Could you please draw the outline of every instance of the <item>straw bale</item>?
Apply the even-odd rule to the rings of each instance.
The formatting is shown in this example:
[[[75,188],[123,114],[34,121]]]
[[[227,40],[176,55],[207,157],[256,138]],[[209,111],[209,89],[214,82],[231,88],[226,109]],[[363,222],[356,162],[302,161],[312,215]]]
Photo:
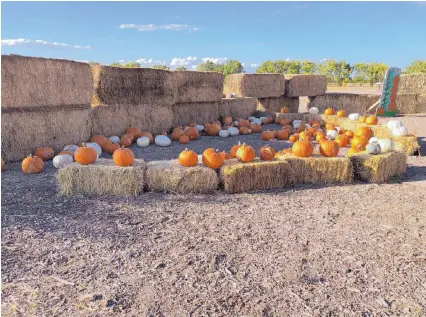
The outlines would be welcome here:
[[[354,171],[354,178],[357,180],[365,181],[373,183],[383,183],[395,176],[399,176],[405,173],[407,168],[407,157],[404,153],[396,152],[390,152],[390,153],[375,155],[364,154],[351,156],[350,159],[353,165]]]
[[[221,117],[229,115],[233,117],[247,118],[252,115],[256,110],[257,99],[250,97],[241,97],[237,98],[224,98],[219,105],[219,114]]]
[[[321,117],[325,123],[327,123],[339,126],[348,119],[346,118],[337,117],[336,115],[321,115]]]
[[[74,163],[66,167],[59,169],[56,173],[56,177],[59,189],[59,193],[63,195],[76,195],[81,194],[90,196],[111,195],[120,195],[124,196],[137,195],[142,192],[145,184],[145,175],[146,163],[141,159],[135,159],[133,165],[128,167],[120,167],[115,165],[111,159],[99,159],[94,164],[86,165],[81,165],[78,163]]]
[[[181,71],[175,71],[175,75],[177,86],[177,96],[176,103],[193,102],[202,102],[221,101],[224,82],[224,77],[222,73],[214,72]]]
[[[297,75],[285,74],[284,76],[286,81],[285,84],[285,94],[287,97],[314,96],[326,94],[327,86],[326,76],[320,75]]]
[[[407,114],[426,113],[426,94],[409,94],[403,95],[399,94],[398,93],[396,102],[397,104],[397,110],[399,114]]]
[[[406,135],[408,136],[396,137],[392,137],[393,140],[395,145],[395,150],[399,152],[401,152],[408,156],[410,156],[417,152],[420,148],[417,137],[412,135]]]
[[[153,191],[178,193],[182,194],[195,193],[210,193],[216,191],[218,184],[218,177],[216,171],[201,164],[193,167],[184,167],[178,164],[176,160],[170,161],[154,161],[148,163],[147,172],[147,178],[148,188]]]
[[[1,105],[2,109],[17,109],[25,110],[37,108],[56,107],[73,107],[78,108],[89,105],[93,90],[90,68],[88,64],[65,60],[41,58],[29,57],[14,55],[2,55],[1,60]]]
[[[294,98],[291,98],[282,96],[280,97],[279,97],[258,98],[257,109],[257,110],[261,111],[276,112],[280,112],[281,108],[285,107],[284,106],[288,108],[288,112],[291,113],[298,113],[299,107],[299,99],[298,97]]]
[[[92,108],[91,118],[92,124],[92,134],[102,134],[107,136],[123,134],[128,127],[137,127],[145,131],[149,131],[153,133],[160,133],[163,131],[167,131],[173,126],[173,115],[171,107],[142,105],[131,105],[119,104],[121,105],[105,106],[101,106]]]
[[[346,118],[342,118],[341,122],[340,123],[340,127],[346,129],[346,130],[357,131],[355,130],[361,127],[368,127],[372,130],[375,137],[382,138],[392,138],[392,132],[391,130],[387,128],[386,124],[380,125],[367,125],[366,123],[362,123]],[[323,116],[326,117],[328,116]]]
[[[292,172],[289,164],[285,161],[261,161],[257,157],[253,162],[247,163],[241,163],[236,160],[229,160],[221,167],[220,174],[220,179],[225,191],[229,193],[234,193],[245,192],[253,190],[260,190],[278,188],[282,188],[288,186],[292,183]]]
[[[327,93],[325,94],[311,97],[309,107],[317,107],[320,111],[321,114],[329,107],[333,108],[337,110],[342,109],[346,111],[346,113],[359,113],[363,114],[367,109],[380,99],[379,95],[358,94],[344,93]]]
[[[416,73],[412,74],[403,74],[400,76],[400,80],[398,90],[398,94],[402,95],[407,94],[426,94],[426,73]]]
[[[283,113],[277,112],[276,114],[275,112],[275,117],[278,118],[285,118],[291,120],[291,121],[296,120],[304,120],[304,118],[305,114],[301,113]]]
[[[90,107],[78,108],[48,108],[50,111],[2,111],[1,130],[1,140],[2,156],[7,161],[17,161],[24,158],[38,147],[51,147],[56,151],[60,151],[65,145],[72,144],[76,144],[90,139],[91,128],[90,115]]]
[[[174,105],[172,108],[173,125],[184,125],[190,122],[195,122],[201,124],[206,121],[210,122],[218,120],[220,116],[220,102],[205,102],[203,103],[182,103]]]
[[[224,87],[224,93],[235,93],[239,96],[263,98],[270,97],[279,97],[284,95],[285,89],[285,80],[283,76],[279,74],[232,74],[227,77]]]
[[[92,106],[109,105],[139,105],[162,106],[170,106],[175,103],[177,96],[177,86],[174,72],[163,70],[147,68],[127,68],[96,65],[92,67],[92,72],[95,92],[92,101]]]
[[[319,114],[318,115],[312,114],[304,114],[302,120],[307,122],[311,122],[309,121],[314,120],[319,121],[321,126],[324,126],[326,122],[325,121],[323,118],[323,116]]]

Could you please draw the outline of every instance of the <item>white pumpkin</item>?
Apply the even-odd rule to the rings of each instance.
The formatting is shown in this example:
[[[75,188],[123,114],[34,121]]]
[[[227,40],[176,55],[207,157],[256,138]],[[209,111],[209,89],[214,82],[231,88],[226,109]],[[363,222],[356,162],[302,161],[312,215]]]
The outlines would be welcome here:
[[[366,150],[369,154],[376,155],[381,153],[381,148],[379,143],[375,142],[374,143],[370,143],[366,146]]]
[[[357,113],[353,113],[349,114],[348,118],[351,120],[358,121],[361,116],[361,114]]]
[[[102,149],[101,148],[97,143],[93,142],[91,142],[84,144],[88,147],[90,147],[94,148],[97,153],[98,157],[99,158],[102,153]]]
[[[402,126],[403,127],[395,127],[392,129],[392,133],[394,137],[395,136],[399,137],[408,135],[409,133],[406,127]]]
[[[115,144],[119,144],[120,142],[120,137],[116,136],[110,136],[109,139],[111,142],[111,143]]]
[[[372,137],[370,138],[368,143],[370,144],[373,143],[377,143],[380,139],[376,137]]]
[[[388,121],[386,125],[389,128],[387,129],[393,130],[395,128],[400,128],[404,126],[402,122],[398,120],[391,120],[389,121]]]
[[[202,125],[196,125],[196,130],[197,128],[198,132],[201,132],[206,128]]]
[[[75,153],[75,152],[79,147],[76,145],[68,145],[64,147],[63,150],[64,151],[68,151],[74,153]]]
[[[229,130],[220,130],[219,132],[219,136],[225,138],[229,136],[230,134]]]
[[[159,146],[166,147],[164,146],[169,146],[171,143],[171,141],[167,136],[163,135],[159,135],[155,137],[155,144]]]
[[[315,107],[311,107],[310,109],[309,107],[309,114],[313,114],[314,115],[319,114],[319,108]]]
[[[258,118],[254,118],[256,119],[251,122],[254,124],[256,124],[261,125],[262,123],[260,119]]]
[[[329,130],[327,133],[327,137],[333,140],[338,136],[338,132],[335,130]]]
[[[140,147],[148,147],[150,143],[150,141],[148,137],[139,137],[137,140],[137,145]]]
[[[378,141],[378,145],[379,143],[381,149],[381,153],[386,153],[394,150],[394,142],[390,139],[381,139]]]
[[[249,121],[253,121],[257,118],[252,116],[251,116],[249,117],[248,118]]]
[[[235,136],[239,135],[239,130],[237,128],[233,127],[229,127],[228,129],[229,133],[231,136]]]
[[[294,128],[297,128],[301,125],[302,121],[303,120],[293,120],[292,124]]]
[[[71,155],[65,154],[61,154],[56,156],[53,158],[53,164],[55,168],[62,168],[73,163],[73,158]]]

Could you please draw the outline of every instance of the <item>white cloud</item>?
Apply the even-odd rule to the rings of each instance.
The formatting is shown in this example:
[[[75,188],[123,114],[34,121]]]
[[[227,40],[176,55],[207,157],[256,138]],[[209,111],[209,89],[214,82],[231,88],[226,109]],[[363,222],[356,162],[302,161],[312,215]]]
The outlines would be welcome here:
[[[13,46],[31,44],[42,45],[56,47],[70,48],[81,49],[92,49],[90,46],[86,45],[87,46],[81,45],[73,45],[64,43],[54,42],[50,42],[42,40],[34,40],[28,39],[21,38],[17,39],[9,39],[1,40],[1,46]]]
[[[241,63],[241,64],[244,68],[245,64],[245,63]]]
[[[126,61],[124,60],[119,60],[119,63],[124,63]]]
[[[209,61],[214,63],[215,64],[220,64],[224,63],[229,59],[227,58],[214,58],[206,57],[208,58],[203,58],[202,61],[205,62]]]
[[[196,69],[197,67],[197,65],[192,65],[191,67],[192,69]]]
[[[286,58],[285,61],[291,61],[291,58]]]
[[[178,57],[173,58],[170,64],[172,66],[186,66],[191,64],[197,60],[197,59],[198,58],[189,56],[185,58],[176,58]]]
[[[137,24],[121,24],[119,29],[135,29],[139,31],[152,31],[163,30],[184,31],[197,31],[200,29],[186,24],[168,24],[164,25],[146,24],[139,25]]]
[[[252,63],[250,66],[250,67],[255,68],[259,66],[258,64]]]

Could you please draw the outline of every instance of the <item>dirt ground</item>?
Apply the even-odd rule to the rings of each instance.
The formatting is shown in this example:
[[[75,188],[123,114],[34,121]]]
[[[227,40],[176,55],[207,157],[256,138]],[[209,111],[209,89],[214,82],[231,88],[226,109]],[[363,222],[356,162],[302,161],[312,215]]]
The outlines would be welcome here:
[[[34,175],[21,174],[19,163],[9,164],[1,177],[2,237],[2,316],[9,316],[348,316],[426,316],[426,157],[409,157],[409,167],[406,176],[380,185],[362,183],[344,186],[298,186],[288,189],[252,192],[245,194],[182,195],[150,193],[128,198],[109,197],[93,198],[81,196],[58,196],[54,176],[55,170],[49,162],[45,173]],[[209,146],[227,150],[239,139],[257,147],[264,144],[258,134],[229,139],[205,137],[188,145],[198,152]],[[176,145],[166,148],[151,146],[144,149],[134,148],[136,155],[147,160],[175,158],[183,146]],[[401,117],[407,127],[418,134],[422,147],[422,153],[426,153],[426,115]],[[287,141],[268,142],[277,149],[289,147]]]

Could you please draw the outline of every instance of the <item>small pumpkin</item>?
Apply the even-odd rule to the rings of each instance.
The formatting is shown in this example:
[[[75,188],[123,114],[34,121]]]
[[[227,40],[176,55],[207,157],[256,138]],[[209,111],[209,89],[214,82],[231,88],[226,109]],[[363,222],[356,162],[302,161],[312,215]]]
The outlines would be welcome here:
[[[288,140],[289,138],[289,132],[286,130],[282,130],[278,132],[277,137],[280,140]]]
[[[170,145],[171,143],[171,141],[167,136],[163,135],[157,135],[155,138],[155,143],[158,147],[159,146],[165,147]]]
[[[110,136],[109,139],[110,140],[112,144],[119,144],[120,140],[120,137],[116,136]]]
[[[236,155],[238,161],[243,162],[250,162],[254,160],[255,156],[255,150],[250,146],[245,144],[245,143],[240,147],[238,149]]]
[[[331,108],[327,108],[324,112],[325,115],[334,115],[335,113],[335,111]]]
[[[141,137],[147,137],[149,139],[150,143],[154,143],[154,139],[153,135],[149,132],[142,132],[141,135]]]
[[[250,130],[246,127],[240,127],[239,130],[239,134],[244,135],[249,134],[250,132]]]
[[[53,158],[53,166],[56,168],[62,168],[73,163],[73,159],[72,155],[66,154],[59,154]]]
[[[297,141],[298,141],[299,137],[298,139],[298,135],[294,134],[289,137],[289,141],[293,143]]]
[[[171,139],[174,141],[178,141],[181,135],[182,136],[184,134],[183,130],[179,129],[174,131],[171,134]]]
[[[345,135],[349,137],[349,138],[353,138],[354,136],[354,132],[350,130],[349,130],[345,132]]]
[[[381,139],[378,141],[378,145],[379,143],[381,149],[381,153],[386,153],[394,150],[394,144],[393,140],[389,139]]]
[[[314,148],[312,143],[306,140],[302,139],[300,139],[293,144],[292,148],[292,152],[295,156],[300,157],[309,157],[312,155]]]
[[[308,114],[312,114],[314,115],[319,114],[319,108],[315,107],[310,107],[312,108],[309,108],[308,112],[310,113]]]
[[[223,138],[229,137],[230,134],[228,130],[220,130],[219,132],[219,136]]]
[[[120,149],[115,150],[112,156],[113,162],[118,166],[125,167],[130,166],[133,164],[134,160],[134,156],[133,152],[129,149],[124,147],[118,148]]]
[[[262,131],[262,129],[260,125],[256,124],[253,124],[252,122],[250,129],[251,129],[253,133],[261,133]]]
[[[139,147],[148,147],[150,143],[150,141],[148,137],[144,136],[137,138],[137,142],[136,142]]]
[[[372,115],[372,116],[367,117],[365,123],[368,125],[377,125],[378,121],[378,118],[376,116]]]
[[[345,110],[341,109],[342,110],[337,111],[336,116],[341,118],[346,117],[346,114]]]
[[[366,137],[362,136],[356,136],[352,139],[351,144],[351,148],[358,148],[363,151],[368,143],[368,139]]]
[[[238,149],[242,146],[241,142],[239,142],[239,143],[233,146],[232,147],[230,151],[230,155],[232,158],[236,158],[236,154]]]
[[[333,140],[338,136],[338,132],[335,130],[328,130],[327,135],[327,137]]]
[[[78,148],[74,154],[74,158],[76,162],[82,165],[88,165],[93,163],[97,160],[98,156],[98,154],[94,148],[89,146],[87,146],[83,142],[83,146]]]
[[[198,156],[194,151],[186,149],[181,152],[178,157],[179,164],[186,167],[192,167],[197,165],[198,161]]]
[[[231,136],[234,136],[239,135],[239,131],[238,128],[234,127],[229,127],[228,130]]]
[[[109,144],[105,146],[105,150],[108,154],[112,155],[115,151],[116,150],[120,148],[120,145],[116,143],[112,143],[110,144]],[[149,144],[149,139],[148,142]]]
[[[131,146],[133,141],[131,137],[131,135],[127,134],[125,134],[121,136],[119,145],[122,146],[126,147],[130,147]]]
[[[362,136],[368,139],[373,135],[372,130],[368,127],[358,127],[355,132],[355,136]]]
[[[44,161],[46,161],[51,160],[54,156],[54,151],[52,148],[48,147],[43,147],[45,148],[37,148],[34,153],[34,156],[38,157]]]
[[[223,121],[224,124],[232,124],[233,122],[233,120],[231,116],[224,116]]]
[[[189,142],[190,141],[188,136],[184,135],[182,135],[181,137],[180,135],[179,142],[181,144],[188,144]]]
[[[358,121],[361,116],[359,113],[351,113],[348,117],[349,119],[354,121]]]
[[[381,148],[379,143],[375,142],[371,143],[369,143],[366,147],[366,149],[369,154],[376,155],[381,153]]]
[[[341,148],[342,147],[346,147],[349,142],[349,138],[345,135],[344,134],[337,136],[335,139],[335,140]]]
[[[240,119],[239,121],[238,119],[239,125],[238,123],[238,127],[243,127],[250,128],[250,124],[249,120]]]
[[[324,140],[324,141],[320,143],[319,148],[321,155],[327,157],[336,157],[339,152],[340,148],[339,144],[335,141],[329,140]]]
[[[360,116],[358,120],[359,123],[365,123],[367,118],[366,116]]]
[[[268,131],[263,131],[261,135],[261,139],[264,141],[269,141],[274,139],[275,138],[274,133],[275,132],[271,131],[267,130]]]
[[[286,107],[282,107],[284,108],[281,108],[280,112],[283,113],[288,113],[288,108]]]
[[[218,150],[214,151],[215,150],[206,152],[204,152],[202,158],[203,164],[208,167],[213,169],[217,169],[221,167],[224,163],[224,157],[220,154]]]
[[[44,163],[42,159],[36,156],[34,156],[30,154],[30,155],[23,160],[21,165],[22,171],[26,174],[36,174],[42,172],[44,169]]]
[[[274,159],[275,155],[276,154],[274,149],[270,146],[268,144],[267,146],[261,147],[259,151],[259,156],[262,161],[269,161]]]
[[[125,133],[128,134],[132,135],[134,139],[136,139],[142,136],[142,131],[138,128],[130,127],[126,129]]]
[[[106,141],[107,138],[103,135],[96,135],[92,136],[92,137],[90,141],[92,143],[97,143],[101,148],[102,149],[104,148]]]
[[[194,127],[192,127],[188,128],[185,132],[185,135],[188,136],[189,140],[195,140],[199,138],[199,134],[198,130]]]

